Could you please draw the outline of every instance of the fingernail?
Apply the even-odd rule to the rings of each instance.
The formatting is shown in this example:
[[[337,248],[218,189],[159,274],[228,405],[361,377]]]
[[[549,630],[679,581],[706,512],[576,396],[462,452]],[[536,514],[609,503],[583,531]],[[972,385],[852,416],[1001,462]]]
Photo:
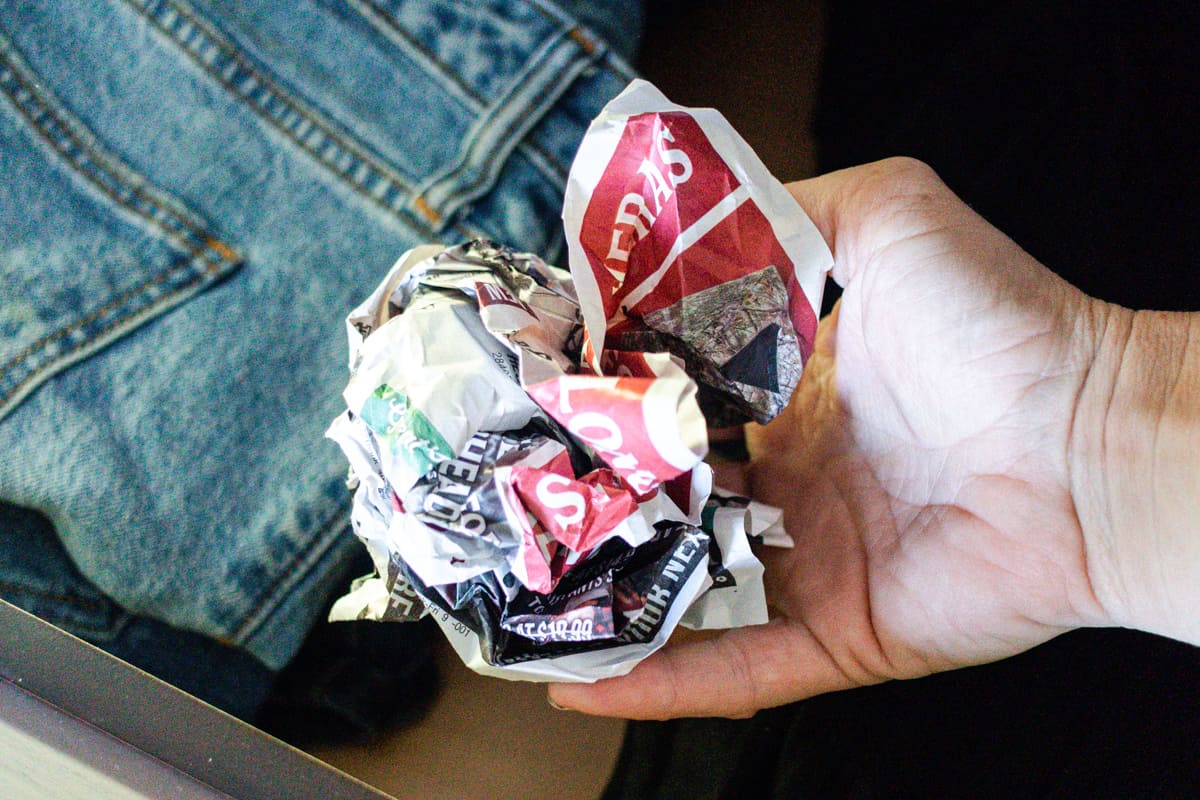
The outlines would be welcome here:
[[[561,711],[570,711],[571,709],[556,702],[551,696],[547,695],[547,701],[550,706],[555,709]]]

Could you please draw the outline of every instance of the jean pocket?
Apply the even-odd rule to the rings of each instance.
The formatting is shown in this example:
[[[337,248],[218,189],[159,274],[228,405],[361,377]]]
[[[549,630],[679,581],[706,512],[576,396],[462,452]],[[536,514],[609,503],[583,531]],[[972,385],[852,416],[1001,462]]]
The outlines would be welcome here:
[[[6,36],[0,30],[0,153],[4,153],[3,178],[0,182],[0,420],[48,378],[106,346],[236,270],[242,261],[196,214],[127,165],[92,134],[46,87]]]

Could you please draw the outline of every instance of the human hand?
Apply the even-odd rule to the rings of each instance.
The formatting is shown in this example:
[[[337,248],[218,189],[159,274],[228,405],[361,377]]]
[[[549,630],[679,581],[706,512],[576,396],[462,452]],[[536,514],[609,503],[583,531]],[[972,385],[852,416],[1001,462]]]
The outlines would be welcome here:
[[[1108,310],[1059,279],[960,202],[925,165],[897,158],[788,186],[834,249],[834,277],[845,289],[837,309],[820,327],[817,346],[788,409],[766,428],[747,431],[755,497],[781,506],[796,548],[764,554],[771,623],[669,644],[625,676],[588,685],[554,685],[550,696],[558,705],[583,711],[640,718],[704,715],[738,716],[819,693],[990,661],[1018,653],[1077,626],[1106,624],[1110,620],[1089,579],[1088,556],[1072,493],[1069,459],[1076,404],[1093,361]]]

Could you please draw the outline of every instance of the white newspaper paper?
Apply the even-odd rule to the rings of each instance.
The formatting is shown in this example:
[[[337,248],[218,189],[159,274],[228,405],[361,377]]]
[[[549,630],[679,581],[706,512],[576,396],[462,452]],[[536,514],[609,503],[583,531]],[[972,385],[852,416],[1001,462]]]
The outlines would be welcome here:
[[[571,172],[564,212],[571,272],[485,241],[423,247],[402,255],[372,294],[347,317],[351,375],[344,394],[347,408],[328,429],[347,455],[355,490],[352,521],[376,568],[335,605],[330,619],[408,620],[432,614],[466,664],[481,673],[513,679],[589,681],[625,673],[666,641],[678,624],[707,628],[762,624],[767,618],[761,571],[750,541],[790,547],[778,510],[713,490],[705,425],[772,418],[788,400],[812,343],[829,253],[815,227],[718,113],[674,106],[646,82],[635,81],[591,125]]]

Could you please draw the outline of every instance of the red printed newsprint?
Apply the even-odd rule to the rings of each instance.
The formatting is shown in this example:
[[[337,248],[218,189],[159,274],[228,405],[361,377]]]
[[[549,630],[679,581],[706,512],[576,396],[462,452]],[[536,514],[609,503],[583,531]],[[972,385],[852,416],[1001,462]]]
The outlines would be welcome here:
[[[701,406],[711,425],[733,424],[751,418],[764,423],[785,407],[813,343],[825,278],[833,259],[818,230],[791,196],[717,111],[675,106],[648,82],[636,81],[606,107],[587,132],[570,172],[563,211],[571,268],[586,327],[585,354],[593,370],[600,371],[605,349],[644,351],[661,348],[680,356],[701,387]]]
[[[589,130],[572,171],[564,213],[571,263],[570,273],[486,240],[405,252],[375,291],[347,317],[351,376],[344,393],[347,408],[328,429],[350,463],[353,527],[376,567],[335,604],[330,618],[405,621],[432,615],[467,665],[482,673],[514,679],[591,681],[624,673],[664,643],[677,626],[712,628],[762,624],[767,618],[761,568],[751,545],[790,546],[778,510],[716,490],[707,463],[707,425],[769,420],[785,405],[811,347],[829,253],[810,221],[717,113],[672,106],[651,85],[637,81],[613,102]]]

